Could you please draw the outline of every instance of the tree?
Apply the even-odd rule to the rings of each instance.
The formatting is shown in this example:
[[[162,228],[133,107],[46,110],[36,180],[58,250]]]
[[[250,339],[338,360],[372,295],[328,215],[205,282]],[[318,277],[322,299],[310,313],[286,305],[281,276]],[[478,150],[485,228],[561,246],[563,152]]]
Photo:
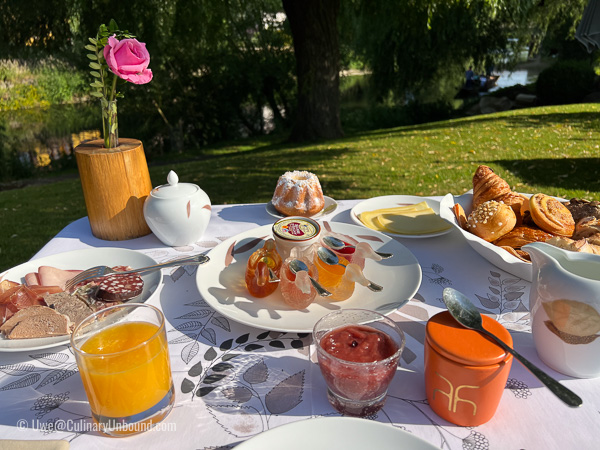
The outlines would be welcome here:
[[[293,39],[296,62],[297,88],[297,110],[290,138],[295,141],[321,139],[331,139],[343,136],[340,118],[339,83],[340,58],[337,19],[340,7],[340,0],[283,0],[283,6],[289,22]]]
[[[354,46],[373,72],[372,81],[375,88],[375,97],[380,100],[388,99],[391,93],[395,100],[403,100],[406,91],[416,92],[420,89],[432,89],[438,82],[464,72],[467,66],[471,64],[479,71],[486,70],[491,61],[506,61],[510,55],[518,55],[522,47],[536,48],[555,24],[570,20],[571,25],[581,17],[585,0],[493,0],[428,0],[405,2],[373,2],[366,0],[345,1],[342,13],[343,24],[353,21],[357,23]],[[509,39],[516,44],[512,49]]]

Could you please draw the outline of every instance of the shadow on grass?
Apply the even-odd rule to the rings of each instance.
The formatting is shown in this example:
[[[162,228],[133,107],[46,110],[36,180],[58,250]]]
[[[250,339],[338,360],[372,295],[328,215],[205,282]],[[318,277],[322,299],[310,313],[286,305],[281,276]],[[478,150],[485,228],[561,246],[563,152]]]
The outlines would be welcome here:
[[[571,190],[600,191],[600,157],[597,158],[540,159],[520,160],[494,160],[493,162],[503,167],[517,177],[521,179],[523,183],[535,185],[539,185]]]
[[[328,149],[316,148],[307,145],[292,147],[288,145],[276,144],[255,149],[232,153],[219,157],[209,157],[201,164],[179,163],[171,165],[151,168],[152,180],[166,180],[166,173],[172,168],[177,172],[179,179],[194,183],[205,189],[213,204],[248,202],[250,188],[252,202],[266,202],[271,199],[278,178],[285,171],[302,170],[324,166],[333,158],[340,158],[353,150],[347,147],[336,147]],[[348,177],[338,177],[334,174],[329,174],[337,180],[329,183],[327,175],[320,175],[320,181],[324,189],[347,189],[354,181]],[[207,186],[214,187],[212,192]]]
[[[493,123],[497,125],[501,120],[503,127],[522,128],[529,128],[533,127],[550,128],[554,126],[563,126],[567,125],[571,127],[576,128],[580,131],[590,130],[596,132],[600,123],[600,112],[593,112],[589,111],[581,112],[563,112],[535,114],[535,110],[527,109],[523,109],[513,114],[504,116],[492,115],[477,116],[470,118],[458,119],[453,122],[453,127],[485,126],[488,123]],[[366,136],[375,137],[379,135],[400,134],[404,134],[416,131],[420,132],[433,131],[448,128],[448,121],[441,121],[424,124],[372,131],[367,131],[356,134]]]

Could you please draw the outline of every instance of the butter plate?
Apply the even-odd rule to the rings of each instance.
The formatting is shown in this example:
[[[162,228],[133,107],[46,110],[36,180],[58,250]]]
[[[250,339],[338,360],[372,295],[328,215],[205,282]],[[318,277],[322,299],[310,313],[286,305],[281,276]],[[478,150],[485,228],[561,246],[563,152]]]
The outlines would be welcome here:
[[[357,224],[370,230],[359,218],[359,215],[364,212],[387,208],[391,208],[416,204],[425,201],[430,208],[439,216],[440,210],[440,202],[436,200],[419,196],[397,195],[390,195],[386,196],[375,197],[361,202],[354,206],[350,213],[352,220]],[[391,231],[380,231],[389,236],[415,239],[422,238],[429,238],[444,235],[451,232],[452,226],[444,230],[431,233],[419,234],[405,234],[395,233]]]

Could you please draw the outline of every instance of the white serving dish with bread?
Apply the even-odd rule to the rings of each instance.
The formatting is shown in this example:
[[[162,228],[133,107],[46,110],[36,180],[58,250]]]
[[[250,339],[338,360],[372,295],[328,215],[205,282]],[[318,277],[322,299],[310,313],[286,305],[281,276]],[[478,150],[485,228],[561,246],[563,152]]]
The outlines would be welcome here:
[[[459,226],[458,221],[453,211],[453,206],[457,203],[462,206],[467,216],[471,213],[473,202],[473,192],[470,191],[460,196],[455,196],[452,194],[448,194],[440,201],[440,217],[445,220],[458,229],[472,248],[483,257],[499,268],[505,271],[528,281],[532,281],[532,264],[521,260],[511,254],[505,250],[465,230]]]
[[[137,251],[119,248],[90,248],[61,253],[33,260],[10,269],[0,276],[0,279],[5,279],[23,284],[25,275],[31,272],[36,272],[40,266],[50,266],[66,270],[79,269],[83,270],[100,265],[114,266],[123,265],[135,268],[151,266],[157,264],[151,257]],[[70,335],[29,339],[10,339],[0,336],[0,352],[12,352],[37,350],[49,348],[69,343]],[[141,294],[129,300],[135,302],[145,302],[156,294],[162,278],[160,270],[142,276],[144,286]]]

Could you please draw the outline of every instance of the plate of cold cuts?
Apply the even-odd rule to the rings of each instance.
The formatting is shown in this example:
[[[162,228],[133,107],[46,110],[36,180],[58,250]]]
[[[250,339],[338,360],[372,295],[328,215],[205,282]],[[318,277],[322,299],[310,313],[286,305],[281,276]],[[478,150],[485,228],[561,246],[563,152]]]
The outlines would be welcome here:
[[[161,280],[161,271],[156,271],[142,276],[136,275],[117,283],[110,275],[93,283],[83,283],[73,294],[64,292],[64,283],[81,271],[95,266],[104,265],[120,270],[145,267],[155,265],[156,261],[144,254],[137,251],[118,248],[91,248],[57,254],[33,260],[10,269],[0,276],[0,352],[9,352],[39,350],[69,343],[70,333],[78,322],[91,313],[113,304],[125,302],[145,302],[156,292]]]

